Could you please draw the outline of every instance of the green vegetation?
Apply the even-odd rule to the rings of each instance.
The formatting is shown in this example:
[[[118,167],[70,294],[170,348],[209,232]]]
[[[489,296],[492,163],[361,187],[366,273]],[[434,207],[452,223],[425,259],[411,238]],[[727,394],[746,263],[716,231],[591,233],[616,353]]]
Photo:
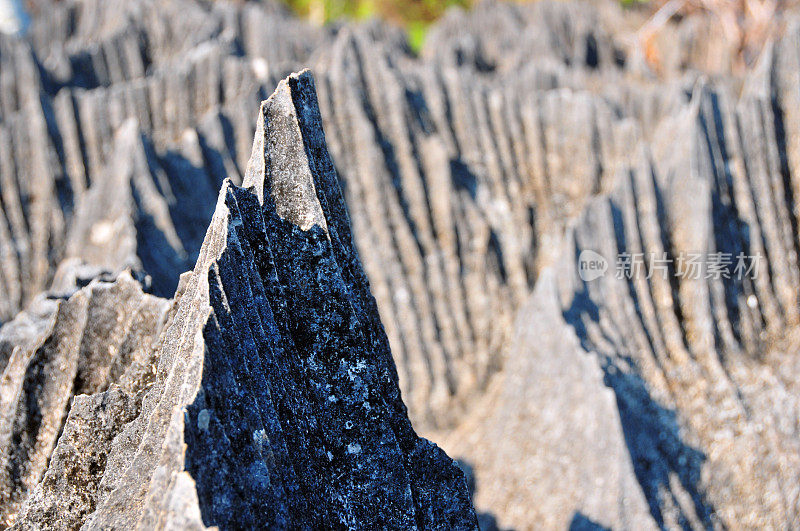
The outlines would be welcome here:
[[[468,7],[478,0],[281,0],[300,16],[320,25],[342,18],[361,20],[376,17],[393,23],[405,28],[412,49],[419,51],[423,45],[429,26],[440,17],[452,6]],[[619,0],[625,7],[633,7],[653,3],[652,0]],[[516,0],[524,2],[533,0]],[[660,0],[655,1],[656,6]]]
[[[452,6],[468,7],[473,0],[284,0],[290,7],[300,15],[318,24],[323,24],[344,17],[361,20],[373,17],[379,17],[404,27],[408,33],[409,41],[413,49],[418,51],[423,44],[428,27],[444,13],[446,9]]]

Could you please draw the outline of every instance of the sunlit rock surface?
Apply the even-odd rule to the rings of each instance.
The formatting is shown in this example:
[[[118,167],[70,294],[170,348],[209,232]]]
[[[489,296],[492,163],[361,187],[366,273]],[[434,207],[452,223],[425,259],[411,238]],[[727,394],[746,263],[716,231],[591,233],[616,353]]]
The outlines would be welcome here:
[[[242,189],[225,180],[194,271],[183,276],[174,303],[143,293],[128,274],[111,283],[95,280],[63,301],[42,301],[38,313],[55,315],[55,324],[40,325],[45,316],[23,314],[0,330],[4,348],[14,348],[3,377],[18,398],[4,410],[17,412],[6,420],[14,429],[3,449],[7,456],[3,511],[17,528],[156,528],[217,526],[221,528],[316,528],[339,526],[354,529],[397,528],[476,528],[476,521],[463,472],[439,447],[414,433],[400,395],[395,367],[370,289],[351,241],[349,223],[334,169],[326,151],[313,80],[307,72],[284,79],[274,94],[261,105],[252,156]],[[39,345],[23,351],[29,339]],[[51,335],[39,338],[43,326]],[[126,300],[118,291],[131,291]]]
[[[800,28],[796,11],[776,13],[774,39],[745,64],[717,18],[700,10],[668,23],[642,47],[646,13],[609,2],[481,3],[469,12],[453,10],[432,27],[420,55],[412,54],[401,31],[379,21],[315,28],[270,2],[37,1],[30,1],[31,25],[23,38],[0,36],[0,294],[0,321],[10,322],[44,290],[68,287],[76,275],[63,262],[118,272],[128,269],[156,296],[172,298],[181,273],[196,266],[222,183],[230,190],[247,178],[258,105],[288,72],[313,67],[328,146],[348,209],[352,235],[395,360],[400,389],[416,429],[440,443],[470,474],[481,524],[523,528],[603,525],[612,528],[671,527],[798,526],[797,443],[798,195],[800,191]],[[759,254],[763,267],[756,279],[678,279],[674,264],[667,277],[615,278],[616,255],[625,253]],[[332,231],[325,209],[303,203],[312,193],[305,185],[291,190],[296,200],[275,204],[276,213],[300,227]],[[601,253],[610,265],[604,278],[583,282],[574,268],[583,249]],[[275,174],[276,186],[284,190],[286,175]],[[173,503],[195,503],[180,494]]]

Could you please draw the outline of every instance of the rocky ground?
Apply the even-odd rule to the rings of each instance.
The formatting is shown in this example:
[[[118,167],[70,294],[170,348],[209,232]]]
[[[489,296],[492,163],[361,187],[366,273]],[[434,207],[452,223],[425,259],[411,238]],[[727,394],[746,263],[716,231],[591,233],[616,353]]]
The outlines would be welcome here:
[[[25,37],[0,36],[0,293],[0,463],[0,512],[6,525],[108,528],[272,524],[457,528],[475,525],[463,478],[444,453],[410,428],[438,442],[467,473],[482,528],[792,528],[800,526],[800,391],[798,385],[800,134],[800,16],[790,9],[774,13],[774,27],[756,54],[728,38],[713,14],[697,10],[664,24],[652,37],[646,14],[610,3],[479,3],[471,12],[452,11],[433,27],[419,56],[411,52],[401,31],[380,22],[313,27],[271,3],[39,0],[30,3],[31,24]],[[758,274],[681,276],[682,255],[760,256]],[[646,263],[640,275],[615,275],[620,254],[667,257],[660,270]],[[607,260],[607,274],[587,281],[578,264],[586,249]],[[277,81],[308,66],[309,74]]]

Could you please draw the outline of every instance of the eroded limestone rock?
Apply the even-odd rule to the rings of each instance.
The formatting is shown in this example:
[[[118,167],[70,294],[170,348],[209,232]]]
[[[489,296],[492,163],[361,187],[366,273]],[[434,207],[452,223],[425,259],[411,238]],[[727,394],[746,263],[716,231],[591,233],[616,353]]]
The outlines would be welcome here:
[[[463,473],[439,447],[415,434],[400,396],[396,370],[369,286],[351,241],[349,222],[334,169],[326,150],[313,80],[308,72],[288,77],[261,107],[253,152],[242,189],[225,180],[195,269],[184,277],[154,355],[155,375],[145,390],[137,394],[122,387],[76,399],[43,478],[14,523],[20,528],[156,528],[217,526],[224,529],[245,527],[310,528],[337,526],[355,529],[394,528],[476,528],[476,522]],[[42,475],[45,461],[37,461],[35,473],[27,485],[30,491]],[[95,370],[79,380],[87,392],[102,390],[85,381],[101,374]],[[15,500],[24,501],[24,491],[9,489]],[[54,399],[66,401],[69,393],[53,392]],[[66,355],[76,349],[66,344],[57,351]],[[66,512],[56,511],[55,503],[71,508]],[[103,336],[98,323],[90,329]]]

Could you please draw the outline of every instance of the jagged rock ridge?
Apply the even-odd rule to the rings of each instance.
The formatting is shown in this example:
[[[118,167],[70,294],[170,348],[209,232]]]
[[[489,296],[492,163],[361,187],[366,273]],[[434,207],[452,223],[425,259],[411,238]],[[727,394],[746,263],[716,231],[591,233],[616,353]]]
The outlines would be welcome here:
[[[622,14],[609,2],[596,7],[548,2],[522,6],[488,2],[470,13],[454,12],[435,26],[420,58],[412,57],[401,32],[379,23],[319,29],[296,19],[272,3],[124,2],[38,2],[28,38],[8,41],[15,51],[0,53],[8,62],[9,94],[0,127],[0,148],[8,151],[2,171],[6,224],[0,223],[0,247],[5,249],[0,281],[8,289],[0,319],[7,319],[49,284],[62,258],[76,256],[120,268],[130,265],[148,272],[156,295],[171,296],[180,273],[194,265],[216,192],[226,176],[239,184],[247,164],[253,132],[252,111],[285,73],[311,63],[316,71],[324,120],[355,228],[354,234],[399,366],[401,383],[415,421],[430,428],[455,426],[483,394],[488,382],[500,370],[517,311],[543,265],[549,263],[567,222],[579,213],[587,197],[603,189],[639,136],[647,135],[659,119],[685,104],[684,85],[631,84],[627,74],[638,69],[617,34]],[[110,176],[131,193],[123,216],[107,219],[117,206],[104,191]],[[90,235],[100,242],[123,227],[125,236],[113,256],[99,257]],[[135,118],[139,131],[130,132],[129,118]]]
[[[11,523],[28,496],[39,486],[41,510],[61,517],[62,527],[88,509],[98,480],[96,467],[104,467],[108,443],[121,427],[135,417],[140,399],[137,394],[152,380],[156,342],[166,319],[169,301],[143,293],[140,284],[126,272],[113,279],[105,278],[94,271],[73,271],[75,278],[64,281],[60,291],[38,297],[30,307],[0,329],[0,361],[2,370],[0,462],[0,512],[4,528]],[[71,489],[76,501],[65,509],[65,500],[53,493],[54,488]],[[75,431],[82,434],[78,441],[69,441]],[[49,461],[52,471],[45,474]],[[87,276],[89,285],[81,286]]]
[[[798,98],[798,25],[789,12],[775,22],[788,28],[746,75],[733,74],[713,16],[692,15],[664,28],[671,47],[659,79],[628,45],[638,18],[610,3],[483,3],[470,12],[454,11],[435,26],[419,58],[410,53],[402,33],[378,22],[315,30],[268,3],[125,2],[67,1],[44,5],[26,40],[0,40],[1,82],[0,171],[6,227],[0,218],[1,281],[9,294],[0,311],[6,320],[51,281],[63,256],[79,256],[111,268],[131,266],[150,272],[156,292],[170,296],[180,272],[195,264],[216,193],[226,175],[238,184],[245,174],[253,133],[252,112],[287,66],[314,65],[329,146],[353,221],[353,240],[358,248],[397,362],[400,385],[416,427],[443,439],[450,454],[467,458],[476,473],[478,507],[495,513],[500,525],[561,527],[586,520],[610,527],[774,525],[796,522],[798,512],[791,468],[796,456],[795,334],[797,309]],[[574,280],[575,246],[616,253],[622,249],[761,252],[770,268],[756,283],[663,284],[655,280],[621,287],[606,279],[588,287]],[[135,29],[122,29],[110,14],[123,11]],[[321,217],[313,208],[296,219],[302,226]],[[131,194],[107,194],[127,182]]]
[[[782,69],[798,60],[795,29],[775,50],[767,50],[738,100],[725,88],[700,82],[681,112],[662,121],[651,142],[641,142],[631,155],[629,169],[618,173],[608,191],[591,200],[567,232],[557,260],[544,271],[517,321],[517,335],[505,368],[475,415],[442,441],[447,449],[477,464],[478,506],[506,506],[507,521],[518,526],[532,520],[563,527],[578,513],[601,525],[666,528],[793,527],[800,516],[800,491],[797,487],[800,438],[796,422],[800,401],[796,384],[798,291],[796,197],[800,168],[786,153],[787,130],[793,130],[797,79]],[[681,274],[680,256],[698,255],[704,262],[717,253],[728,255],[729,265],[722,273]],[[591,250],[606,259],[610,270],[598,279],[581,279],[578,267],[581,252]],[[644,256],[640,270],[628,276],[615,270],[623,254]],[[575,481],[535,509],[515,500],[543,498],[565,476]],[[739,254],[758,263],[757,274],[735,273]],[[585,475],[602,478],[601,486],[588,486],[577,480]],[[554,411],[568,411],[569,421],[549,415]],[[530,411],[524,404],[539,403],[543,410]],[[656,270],[651,257],[667,260]],[[599,472],[613,462],[614,473]],[[546,390],[531,390],[540,381]],[[539,460],[523,458],[541,452]],[[546,476],[534,484],[529,478]]]
[[[531,33],[554,33],[540,45],[542,60],[525,67],[520,83],[508,84],[506,77],[476,76],[471,60],[453,64],[450,50],[413,59],[400,32],[381,24],[316,30],[268,3],[206,5],[182,0],[173,4],[125,3],[117,9],[131,24],[115,21],[108,4],[89,2],[42,3],[26,41],[15,41],[28,59],[15,67],[18,92],[37,95],[20,108],[12,104],[0,130],[8,129],[6,148],[14,165],[3,168],[6,224],[0,223],[0,245],[6,250],[0,279],[10,293],[0,311],[7,319],[50,282],[62,258],[76,256],[104,267],[141,269],[151,276],[154,294],[171,296],[180,273],[195,264],[205,225],[213,211],[213,196],[226,176],[239,184],[247,164],[253,132],[252,111],[287,68],[313,63],[319,83],[323,116],[355,228],[354,234],[397,360],[402,386],[416,422],[429,427],[453,426],[480,399],[489,380],[500,368],[516,312],[569,217],[577,215],[586,196],[599,188],[631,141],[611,106],[586,92],[539,92],[559,86],[580,87],[593,67],[572,57],[588,39],[600,43],[599,55],[606,59],[615,53],[610,37],[595,25],[596,14],[555,4],[533,8],[525,17]],[[508,20],[509,5],[486,6],[491,16]],[[601,71],[619,76],[617,63],[602,60]],[[559,43],[561,52],[544,61],[549,42]],[[540,11],[565,24],[540,24]],[[28,158],[20,150],[26,137],[35,156]],[[111,188],[131,192],[124,200],[106,192]],[[115,252],[103,254],[112,241]]]
[[[270,527],[425,528],[475,528],[476,522],[463,473],[440,448],[414,434],[399,392],[396,370],[368,284],[352,245],[348,217],[326,149],[312,77],[305,73],[287,78],[261,107],[251,160],[242,189],[225,180],[195,270],[185,275],[152,361],[156,372],[151,383],[134,390],[115,385],[108,391],[75,401],[44,478],[19,512],[16,527],[83,528],[258,527],[269,523]],[[102,455],[88,466],[81,460],[86,451]],[[56,512],[54,502],[81,510]],[[22,500],[26,492],[11,490]]]

